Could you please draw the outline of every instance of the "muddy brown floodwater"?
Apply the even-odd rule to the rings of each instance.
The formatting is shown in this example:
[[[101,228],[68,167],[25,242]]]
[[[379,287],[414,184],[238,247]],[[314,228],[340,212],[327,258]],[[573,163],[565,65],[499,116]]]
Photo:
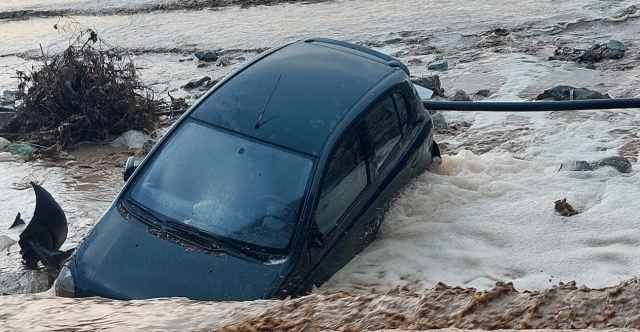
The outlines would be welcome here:
[[[265,300],[249,302],[200,302],[179,298],[138,301],[118,301],[98,298],[80,299],[56,298],[41,294],[17,295],[0,299],[0,318],[3,322],[3,330],[25,330],[38,329],[62,331],[126,330],[225,331],[372,331],[376,330],[477,329],[489,330],[504,329],[640,329],[640,279],[634,278],[613,287],[593,289],[571,283],[551,287],[543,291],[519,292],[509,283],[497,283],[491,290],[479,291],[473,288],[452,287],[440,284],[419,294],[399,287],[386,293],[351,294],[346,292],[320,293],[283,301]],[[36,316],[31,314],[40,307],[42,314]]]

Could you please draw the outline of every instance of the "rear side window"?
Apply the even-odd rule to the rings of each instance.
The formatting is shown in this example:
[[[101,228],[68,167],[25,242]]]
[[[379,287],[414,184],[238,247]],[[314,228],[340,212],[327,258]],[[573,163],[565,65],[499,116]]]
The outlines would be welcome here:
[[[316,221],[319,228],[324,234],[336,226],[341,217],[358,198],[368,184],[368,178],[363,147],[355,128],[348,132],[341,138],[329,159],[329,165],[325,174],[321,187],[321,194],[316,215]]]
[[[382,100],[365,116],[365,120],[372,138],[372,144],[375,151],[375,156],[378,169],[381,169],[386,160],[388,159],[395,146],[400,139],[402,134],[398,114],[395,109],[394,104],[391,97],[387,97]],[[406,103],[405,108],[406,111]]]
[[[393,92],[393,98],[397,109],[400,122],[404,135],[406,136],[409,129],[408,111],[406,102],[403,96],[398,92]]]

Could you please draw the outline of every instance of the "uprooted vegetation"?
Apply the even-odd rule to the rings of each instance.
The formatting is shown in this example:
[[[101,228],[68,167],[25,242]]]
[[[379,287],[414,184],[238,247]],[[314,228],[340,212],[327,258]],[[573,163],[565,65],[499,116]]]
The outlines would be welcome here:
[[[51,151],[76,148],[81,142],[106,142],[131,129],[149,131],[155,128],[157,120],[156,113],[161,105],[150,88],[143,83],[133,62],[122,50],[110,46],[100,38],[94,30],[83,27],[75,21],[70,20],[61,26],[53,26],[58,30],[72,35],[69,47],[62,51],[51,56],[43,54],[42,67],[34,67],[31,72],[17,71],[19,83],[16,95],[16,113],[9,122],[0,127],[0,135],[15,140],[26,141]]]

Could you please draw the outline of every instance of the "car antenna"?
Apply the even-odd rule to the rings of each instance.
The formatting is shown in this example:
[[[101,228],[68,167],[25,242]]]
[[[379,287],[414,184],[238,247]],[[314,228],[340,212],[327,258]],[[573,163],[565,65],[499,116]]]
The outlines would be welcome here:
[[[276,83],[269,98],[262,111],[255,125],[254,126],[255,129],[257,129],[261,126],[260,121],[265,112],[268,105],[279,83],[282,75],[280,75],[277,82]]]

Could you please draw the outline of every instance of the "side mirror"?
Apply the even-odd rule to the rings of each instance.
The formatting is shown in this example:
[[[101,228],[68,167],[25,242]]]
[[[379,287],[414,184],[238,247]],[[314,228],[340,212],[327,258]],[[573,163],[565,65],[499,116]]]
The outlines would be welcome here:
[[[309,246],[312,248],[323,248],[324,246],[324,237],[323,233],[319,230],[318,225],[314,223],[310,232],[308,240],[309,240]]]
[[[139,163],[135,160],[133,156],[130,156],[127,160],[125,166],[123,177],[124,178],[124,182],[127,182],[135,170],[138,166]]]

